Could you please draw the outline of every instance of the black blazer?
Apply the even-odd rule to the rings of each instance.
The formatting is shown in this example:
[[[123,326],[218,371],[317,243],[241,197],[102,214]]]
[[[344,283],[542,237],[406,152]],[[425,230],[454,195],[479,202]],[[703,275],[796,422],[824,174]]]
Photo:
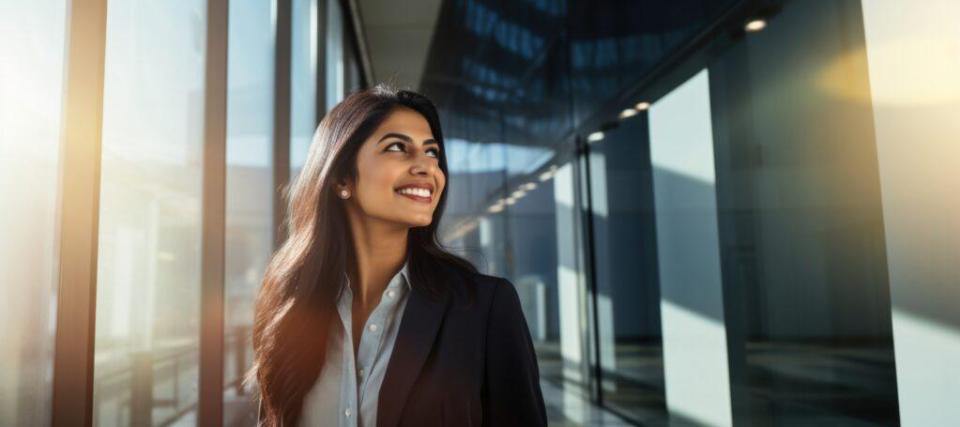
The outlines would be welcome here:
[[[545,407],[539,382],[538,364],[530,335],[515,287],[506,279],[477,273],[473,277],[477,285],[476,301],[470,306],[466,305],[467,287],[463,280],[454,280],[444,298],[433,298],[415,285],[409,295],[394,347],[379,394],[377,427],[478,426],[547,426]]]

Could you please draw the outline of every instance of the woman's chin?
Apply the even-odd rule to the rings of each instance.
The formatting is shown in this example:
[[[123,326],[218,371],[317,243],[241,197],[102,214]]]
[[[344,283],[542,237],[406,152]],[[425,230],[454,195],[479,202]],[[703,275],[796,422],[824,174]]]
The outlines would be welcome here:
[[[410,229],[411,228],[424,227],[430,225],[432,221],[432,218],[410,218],[404,221]]]

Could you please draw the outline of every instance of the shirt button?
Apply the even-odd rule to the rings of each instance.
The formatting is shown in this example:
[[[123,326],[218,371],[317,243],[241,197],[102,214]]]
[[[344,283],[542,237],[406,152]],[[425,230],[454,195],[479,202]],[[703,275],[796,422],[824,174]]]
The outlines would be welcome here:
[[[348,418],[351,414],[351,412],[350,408],[348,408],[345,410],[345,414]]]
[[[364,369],[362,368],[360,368],[359,372],[359,376],[362,377],[364,373]]]
[[[395,296],[396,292],[393,290],[388,290],[387,295],[388,297],[393,298]]]
[[[378,330],[378,325],[376,324],[370,324],[368,328],[370,331],[375,332]]]

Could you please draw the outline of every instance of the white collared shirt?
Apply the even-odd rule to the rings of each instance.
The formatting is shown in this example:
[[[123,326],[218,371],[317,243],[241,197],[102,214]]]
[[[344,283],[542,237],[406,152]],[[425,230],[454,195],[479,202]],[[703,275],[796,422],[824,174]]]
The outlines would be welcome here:
[[[331,329],[328,340],[326,361],[316,382],[304,399],[299,426],[376,427],[376,421],[379,392],[393,348],[408,296],[411,288],[407,261],[402,268],[390,281],[384,291],[378,304],[370,314],[362,331],[356,357],[353,353],[352,322],[353,293],[348,283],[340,289],[337,299],[338,321],[331,322]]]

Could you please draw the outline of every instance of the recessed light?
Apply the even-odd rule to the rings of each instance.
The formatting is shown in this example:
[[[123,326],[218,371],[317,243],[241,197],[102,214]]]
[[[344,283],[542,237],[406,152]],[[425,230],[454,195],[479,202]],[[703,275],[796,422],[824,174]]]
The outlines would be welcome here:
[[[635,116],[637,114],[637,110],[636,110],[632,108],[627,108],[620,113],[619,116],[620,119],[624,119]]]
[[[766,26],[766,20],[760,18],[756,18],[747,22],[744,27],[747,32],[757,32],[763,30]]]
[[[635,109],[638,111],[644,111],[650,108],[650,103],[646,102],[640,102],[635,105]]]
[[[589,142],[596,142],[602,140],[604,137],[604,133],[601,131],[597,131],[588,135],[587,140]]]

